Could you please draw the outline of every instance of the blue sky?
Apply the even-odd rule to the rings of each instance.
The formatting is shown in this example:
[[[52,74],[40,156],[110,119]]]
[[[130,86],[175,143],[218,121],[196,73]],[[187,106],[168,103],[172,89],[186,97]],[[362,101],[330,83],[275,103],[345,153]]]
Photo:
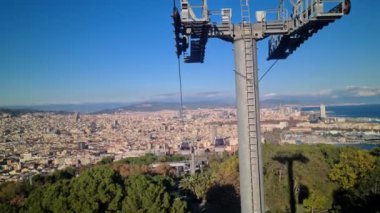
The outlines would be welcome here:
[[[102,102],[128,102],[177,99],[178,89],[177,63],[175,54],[171,20],[172,0],[53,0],[0,0],[0,106],[46,104]],[[340,95],[372,97],[380,102],[380,68],[379,39],[380,26],[376,15],[380,10],[379,2],[371,0],[353,1],[353,7],[350,15],[328,26],[310,39],[286,60],[280,61],[259,85],[263,99],[284,96],[332,96]],[[212,38],[208,44],[204,64],[182,64],[184,95],[184,100],[213,97],[232,97],[234,93],[233,57],[232,44]],[[209,9],[219,9],[225,7],[233,7],[234,22],[239,22],[239,0],[209,0]],[[259,69],[260,75],[271,65],[272,61],[266,61],[268,45],[267,40],[259,42]],[[251,10],[261,10],[275,8],[278,0],[256,0],[251,3]]]

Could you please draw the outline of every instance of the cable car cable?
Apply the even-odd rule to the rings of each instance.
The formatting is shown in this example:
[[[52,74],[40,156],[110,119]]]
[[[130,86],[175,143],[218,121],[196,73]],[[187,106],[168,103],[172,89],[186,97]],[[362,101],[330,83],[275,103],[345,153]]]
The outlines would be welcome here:
[[[275,62],[273,63],[272,64],[264,74],[260,77],[259,82],[266,76],[269,72],[276,64],[279,60],[275,60],[277,61],[273,61]]]
[[[182,123],[183,121],[183,99],[182,84],[181,68],[180,63],[180,57],[178,57],[178,74],[179,78],[180,94],[180,117]]]

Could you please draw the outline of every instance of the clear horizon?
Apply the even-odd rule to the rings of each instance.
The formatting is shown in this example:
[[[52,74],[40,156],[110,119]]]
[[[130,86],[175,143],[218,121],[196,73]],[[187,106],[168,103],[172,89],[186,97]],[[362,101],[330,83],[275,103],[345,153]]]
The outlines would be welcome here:
[[[84,103],[107,103],[155,101],[179,101],[177,66],[171,20],[172,1],[128,1],[116,0],[111,2],[103,0],[58,1],[37,0],[32,2],[25,0],[2,0],[0,4],[0,68],[0,106]],[[315,98],[323,100],[339,100],[351,102],[380,103],[380,80],[379,42],[375,42],[379,31],[375,15],[380,10],[380,5],[373,1],[354,1],[351,13],[320,31],[305,43],[286,60],[281,60],[263,80],[260,84],[261,99],[296,99]],[[184,101],[230,99],[235,96],[235,88],[232,44],[210,38],[207,48],[204,64],[182,64],[184,96]],[[209,9],[233,8],[234,22],[239,23],[239,1],[209,0]],[[260,77],[274,61],[266,61],[268,45],[267,40],[258,43],[259,53],[258,59]],[[278,2],[274,0],[270,1],[258,0],[251,3],[251,11],[276,8]],[[368,29],[363,26],[373,27]]]

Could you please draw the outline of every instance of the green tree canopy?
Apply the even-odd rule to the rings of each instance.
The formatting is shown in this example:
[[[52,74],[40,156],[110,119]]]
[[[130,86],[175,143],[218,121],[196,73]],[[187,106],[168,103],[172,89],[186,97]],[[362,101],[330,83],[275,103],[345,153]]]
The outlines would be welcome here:
[[[180,200],[175,200],[170,196],[169,191],[174,184],[173,180],[169,177],[160,176],[138,175],[131,175],[126,178],[121,177],[119,173],[115,171],[109,166],[97,166],[82,173],[79,177],[69,180],[63,180],[50,185],[48,184],[38,188],[28,197],[26,208],[26,212],[55,212],[59,213],[74,212],[131,212],[135,213],[172,212],[185,212],[186,208],[186,203]]]
[[[191,192],[195,195],[197,199],[202,200],[202,203],[205,203],[208,190],[215,184],[215,179],[213,175],[211,173],[207,172],[202,172],[204,173],[199,173],[192,176],[188,176],[182,179],[180,183],[180,188],[187,190]]]
[[[308,198],[303,201],[304,207],[307,213],[308,212],[313,212],[319,209],[324,209],[328,201],[327,197],[321,194],[314,190],[312,190]]]
[[[167,179],[163,178],[154,178],[156,177],[137,175],[139,176],[131,176],[127,179],[125,183],[127,190],[127,195],[123,201],[122,208],[122,212],[129,213],[156,213],[163,212],[161,213],[170,212],[179,212],[177,213],[185,212],[187,204],[177,199],[172,204],[170,196],[165,185],[167,185]]]
[[[211,168],[211,170],[215,178],[215,181],[220,185],[231,185],[234,187],[236,194],[240,194],[239,169],[239,160],[237,156],[231,156],[221,163],[212,163]]]
[[[335,164],[331,170],[329,174],[330,179],[336,182],[344,189],[348,189],[354,186],[360,178],[364,176],[367,172],[373,169],[375,164],[375,158],[367,152],[362,150],[352,150],[348,151],[340,153],[339,163]]]
[[[63,180],[51,185],[46,186],[34,191],[28,199],[27,207],[30,212],[34,212],[40,210],[46,212],[96,212],[115,211],[121,208],[121,201],[123,194],[123,187],[120,175],[109,168],[105,167],[95,167],[83,173],[80,177],[70,180]]]

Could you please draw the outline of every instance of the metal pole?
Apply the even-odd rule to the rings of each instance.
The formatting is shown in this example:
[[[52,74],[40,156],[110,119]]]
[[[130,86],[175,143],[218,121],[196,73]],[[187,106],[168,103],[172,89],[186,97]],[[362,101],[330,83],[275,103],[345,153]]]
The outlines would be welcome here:
[[[244,39],[239,38],[234,41],[235,65],[236,97],[237,105],[238,130],[239,148],[239,167],[240,177],[241,211],[243,213],[260,213],[265,212],[262,166],[261,149],[261,139],[260,135],[258,95],[257,60],[256,42],[253,38],[252,45],[252,54],[254,77],[255,103],[254,103],[256,114],[256,128],[254,132],[249,130],[248,117],[248,107],[246,70],[246,57]],[[252,138],[256,138],[256,141],[248,141]],[[249,144],[255,144],[256,149],[254,148]],[[253,136],[252,134],[257,134]]]

